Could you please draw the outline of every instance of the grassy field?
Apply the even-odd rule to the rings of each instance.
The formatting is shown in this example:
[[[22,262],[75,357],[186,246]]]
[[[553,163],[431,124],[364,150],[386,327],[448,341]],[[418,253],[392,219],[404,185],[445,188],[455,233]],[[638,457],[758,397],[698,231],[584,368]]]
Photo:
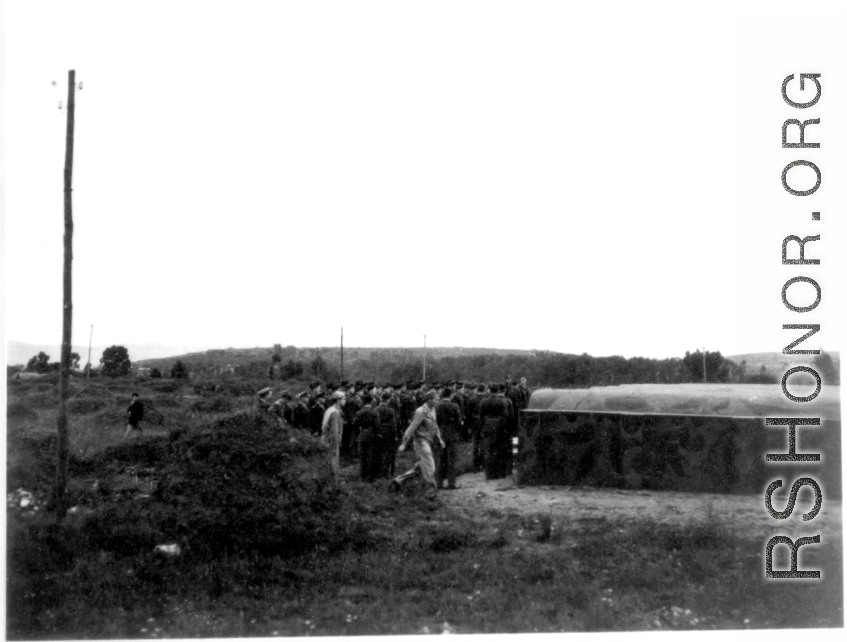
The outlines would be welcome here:
[[[517,515],[489,509],[470,514],[451,509],[446,496],[434,503],[423,499],[413,484],[397,495],[386,492],[386,484],[357,481],[354,461],[344,468],[340,486],[332,482],[319,445],[309,436],[248,415],[250,385],[211,392],[191,383],[115,381],[74,387],[69,495],[75,508],[58,524],[43,508],[52,475],[55,422],[55,387],[35,381],[9,387],[8,417],[8,639],[270,636],[677,629],[705,629],[843,626],[843,592],[831,590],[833,582],[768,583],[762,578],[762,539],[726,529],[717,515],[701,523],[676,525],[621,521],[581,513],[555,518],[543,513]],[[143,437],[124,441],[122,419],[131,389],[139,389],[148,408],[148,429]],[[160,544],[180,546],[179,556],[156,551]],[[400,469],[413,461],[405,452],[396,463]],[[815,552],[811,550],[803,565],[815,566]],[[841,570],[841,560],[827,560],[827,567]],[[464,445],[462,467],[467,469],[468,447]]]

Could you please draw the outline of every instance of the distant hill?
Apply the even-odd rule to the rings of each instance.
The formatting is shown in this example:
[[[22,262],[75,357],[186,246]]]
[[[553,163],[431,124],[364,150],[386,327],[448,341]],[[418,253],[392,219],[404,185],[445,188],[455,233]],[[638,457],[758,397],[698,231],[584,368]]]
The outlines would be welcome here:
[[[199,352],[192,352],[160,358],[153,357],[137,361],[138,366],[156,367],[162,370],[164,366],[170,367],[178,358],[190,367],[213,368],[245,366],[258,360],[265,360],[269,363],[275,351],[270,347],[212,349]],[[424,352],[423,348],[407,348],[345,347],[344,352],[345,363],[351,364],[356,361],[366,361],[391,357],[403,359],[414,358],[421,359]],[[450,347],[427,347],[426,354],[428,359],[441,359],[447,357],[463,357],[482,355],[508,355],[531,356],[541,351],[510,349]],[[313,360],[319,355],[329,363],[340,363],[340,346],[324,347],[303,347],[287,346],[278,351],[282,360]]]
[[[9,340],[6,347],[7,351],[7,365],[25,365],[34,356],[41,352],[47,353],[51,362],[58,362],[60,358],[60,345],[31,344],[17,341]],[[134,364],[139,361],[184,354],[194,348],[164,346],[157,344],[121,344],[128,349],[130,359]],[[88,359],[88,344],[84,345],[73,345],[71,349],[81,355],[80,364],[82,368]],[[99,362],[103,352],[108,346],[92,346],[91,357],[92,363],[96,366]]]
[[[739,365],[745,361],[747,374],[757,373],[763,365],[769,374],[781,376],[787,369],[794,366],[811,364],[816,355],[787,355],[780,352],[760,352],[735,355],[725,355],[725,357]],[[840,351],[827,352],[839,369],[840,367]]]

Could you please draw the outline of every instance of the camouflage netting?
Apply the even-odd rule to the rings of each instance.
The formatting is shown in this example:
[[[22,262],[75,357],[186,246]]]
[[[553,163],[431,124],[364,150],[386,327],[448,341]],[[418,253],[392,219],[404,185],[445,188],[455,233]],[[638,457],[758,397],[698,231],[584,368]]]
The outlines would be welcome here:
[[[521,413],[521,450],[518,460],[522,483],[604,486],[721,493],[760,493],[772,480],[781,478],[788,487],[798,476],[813,476],[827,496],[841,497],[840,388],[826,385],[816,399],[807,403],[792,402],[783,395],[778,385],[687,384],[683,385],[632,385],[602,388],[559,390],[544,389],[533,393],[528,409]],[[797,453],[822,453],[821,463],[765,463],[765,454],[788,452],[788,426],[765,427],[765,417],[820,417],[821,426],[797,426]],[[814,388],[791,386],[794,395],[809,394]]]

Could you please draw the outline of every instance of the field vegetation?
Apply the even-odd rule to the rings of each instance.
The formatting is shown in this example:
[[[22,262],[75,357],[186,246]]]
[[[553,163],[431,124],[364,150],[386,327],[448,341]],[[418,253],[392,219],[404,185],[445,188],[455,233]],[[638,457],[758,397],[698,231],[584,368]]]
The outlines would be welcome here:
[[[592,512],[561,516],[481,510],[476,513],[453,510],[448,493],[430,503],[413,483],[397,495],[388,493],[385,484],[359,482],[354,462],[346,462],[340,484],[333,481],[320,444],[310,436],[249,412],[253,392],[267,383],[266,379],[204,377],[193,379],[73,379],[69,405],[71,441],[69,496],[72,508],[62,522],[44,512],[54,469],[57,386],[51,381],[25,380],[8,384],[7,638],[12,639],[204,637],[683,629],[842,626],[841,597],[813,583],[767,585],[762,577],[762,541],[725,528],[718,515],[684,525],[621,521]],[[146,407],[144,436],[123,440],[124,413],[132,391],[138,391]],[[470,469],[468,445],[462,445],[460,470]],[[413,455],[406,453],[397,459],[398,470],[410,465]],[[803,564],[816,565],[813,550]]]

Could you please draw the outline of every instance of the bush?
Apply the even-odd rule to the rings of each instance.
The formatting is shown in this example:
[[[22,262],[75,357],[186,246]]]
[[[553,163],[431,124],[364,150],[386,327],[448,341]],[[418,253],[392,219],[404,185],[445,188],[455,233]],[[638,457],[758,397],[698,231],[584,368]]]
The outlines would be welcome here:
[[[187,367],[181,360],[177,360],[175,364],[171,368],[170,373],[171,379],[189,379],[189,372]]]
[[[101,358],[102,367],[101,371],[104,376],[115,377],[128,375],[131,370],[131,362],[129,358],[128,350],[123,346],[114,345],[105,349]]]

